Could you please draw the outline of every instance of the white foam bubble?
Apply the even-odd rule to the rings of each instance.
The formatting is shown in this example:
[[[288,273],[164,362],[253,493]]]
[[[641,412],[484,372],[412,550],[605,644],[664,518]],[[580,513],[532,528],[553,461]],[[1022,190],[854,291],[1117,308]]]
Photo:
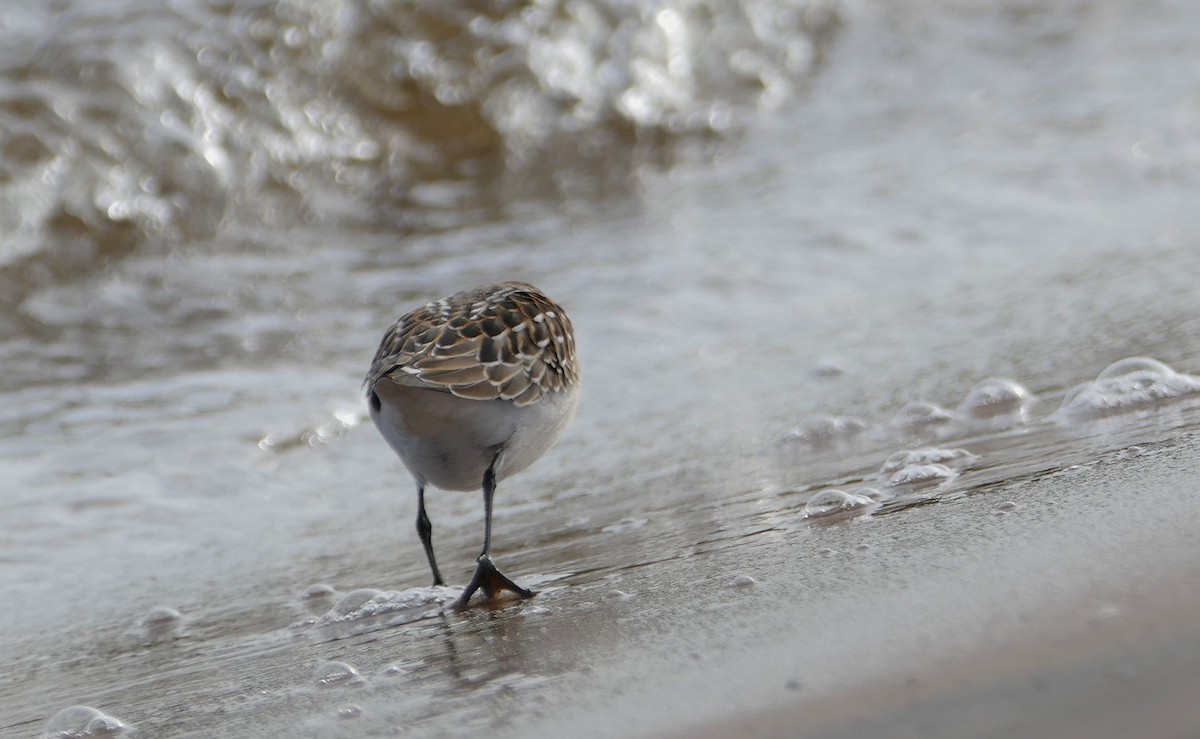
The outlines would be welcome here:
[[[638,529],[648,523],[648,519],[628,517],[603,527],[601,531],[605,533],[624,533]]]
[[[344,662],[336,661],[327,661],[317,666],[313,673],[313,682],[319,687],[325,688],[344,687],[358,687],[366,684],[366,680],[356,668]]]
[[[775,437],[775,445],[784,447],[796,444],[802,444],[816,446],[832,444],[853,439],[869,427],[866,423],[856,418],[817,415],[805,418],[794,427]]]
[[[183,615],[176,609],[164,606],[160,606],[152,609],[144,615],[124,633],[126,637],[141,644],[146,645],[170,640],[179,637],[184,620]]]
[[[339,594],[332,586],[322,583],[308,586],[299,596],[299,604],[311,614],[318,615],[327,612]]]
[[[350,719],[357,718],[362,715],[363,709],[356,704],[348,704],[338,708],[337,711],[336,716],[341,719]]]
[[[126,732],[130,727],[119,720],[89,706],[77,705],[61,710],[50,719],[41,735],[41,739],[82,739],[96,737],[116,736]]]
[[[907,466],[897,471],[889,477],[886,483],[886,487],[918,490],[936,486],[951,481],[957,476],[956,472],[945,465],[934,463]]]
[[[819,492],[810,499],[805,506],[803,517],[807,519],[862,515],[877,507],[877,502],[864,495],[850,493],[837,489],[830,489]]]
[[[750,588],[758,584],[758,580],[748,575],[742,574],[736,576],[728,582],[728,587],[735,589],[741,589]]]
[[[892,426],[903,429],[919,429],[944,425],[954,420],[954,414],[939,405],[925,401],[915,401],[907,404],[894,416],[891,422]]]
[[[1160,375],[1176,374],[1174,370],[1163,362],[1147,357],[1131,357],[1119,360],[1109,365],[1097,376],[1097,380],[1108,380],[1138,373],[1150,373]]]
[[[1094,381],[1078,385],[1065,396],[1059,411],[1064,417],[1079,418],[1100,417],[1132,410],[1143,409],[1186,396],[1200,394],[1200,377],[1178,373],[1163,363],[1146,357],[1133,357],[1116,361],[1100,373]]]
[[[823,378],[835,378],[847,373],[842,361],[836,358],[828,357],[819,360],[812,368],[812,372],[815,376]]]
[[[337,594],[336,589],[329,585],[323,583],[319,583],[308,586],[301,594],[299,598],[303,601],[318,599],[331,598]]]
[[[943,465],[955,469],[964,469],[978,459],[977,455],[961,448],[935,448],[931,447],[912,450],[901,450],[894,453],[887,458],[881,467],[880,472],[885,475],[890,475],[906,467],[936,464]]]
[[[1006,417],[1023,418],[1026,410],[1036,399],[1028,390],[1016,382],[1006,378],[994,377],[982,380],[972,387],[957,409],[959,413],[977,419],[990,419]]]

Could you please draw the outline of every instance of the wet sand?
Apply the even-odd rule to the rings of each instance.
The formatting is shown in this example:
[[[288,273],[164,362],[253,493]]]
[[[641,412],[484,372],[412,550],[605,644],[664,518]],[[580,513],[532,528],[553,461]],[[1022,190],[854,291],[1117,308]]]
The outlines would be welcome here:
[[[534,522],[507,515],[500,529],[529,544],[506,553],[505,563],[523,573],[572,551],[581,570],[544,577],[541,595],[529,603],[439,615],[427,606],[326,627],[306,623],[300,602],[222,587],[226,604],[187,621],[182,638],[138,646],[113,625],[23,645],[3,683],[4,695],[32,717],[5,730],[15,737],[37,732],[38,714],[82,697],[153,735],[212,736],[456,735],[486,731],[499,736],[923,736],[1186,737],[1194,734],[1197,644],[1196,467],[1200,431],[1166,433],[1153,419],[1126,423],[1122,432],[1141,438],[1057,469],[1040,466],[910,509],[828,526],[803,526],[787,494],[701,498],[693,515],[655,513],[601,533],[566,535]],[[325,660],[348,661],[366,678],[362,686],[315,687],[311,674]],[[1043,425],[1031,433],[1036,449],[1062,432]],[[387,563],[368,555],[365,580]],[[997,471],[976,469],[977,481]],[[721,522],[703,536],[706,520]]]
[[[893,549],[875,564],[896,579],[913,583],[882,598],[802,607],[820,613],[819,625],[805,632],[791,628],[791,669],[780,670],[774,647],[717,666],[674,693],[685,704],[711,706],[776,692],[778,698],[730,717],[692,718],[682,730],[663,731],[671,736],[954,737],[1046,736],[1061,737],[1193,736],[1200,718],[1196,703],[1200,641],[1197,541],[1186,521],[1196,513],[1194,457],[1199,439],[1194,435],[1146,448],[1140,460],[1115,453],[1075,472],[1039,475],[998,492],[1019,506],[1000,521],[988,498],[956,501],[954,514],[927,513],[937,519],[908,541],[920,541],[912,550]],[[846,633],[846,642],[834,653],[811,645],[833,633]],[[995,534],[981,537],[977,525],[990,518]],[[778,682],[790,674],[785,683],[795,694],[778,697]]]

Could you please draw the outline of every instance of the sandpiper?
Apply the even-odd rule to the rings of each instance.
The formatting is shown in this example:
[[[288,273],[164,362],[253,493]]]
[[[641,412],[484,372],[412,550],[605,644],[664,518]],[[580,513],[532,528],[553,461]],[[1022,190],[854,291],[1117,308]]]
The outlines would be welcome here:
[[[448,490],[483,489],[485,516],[484,539],[475,574],[455,605],[464,608],[476,589],[490,598],[503,589],[525,598],[535,595],[498,571],[490,556],[492,504],[496,483],[534,463],[555,442],[574,413],[578,398],[579,376],[572,325],[564,310],[531,284],[503,282],[460,292],[405,313],[384,335],[365,381],[371,418],[415,479],[418,499],[417,527],[436,585],[445,584],[436,563],[432,542],[432,526],[423,505],[426,483]]]

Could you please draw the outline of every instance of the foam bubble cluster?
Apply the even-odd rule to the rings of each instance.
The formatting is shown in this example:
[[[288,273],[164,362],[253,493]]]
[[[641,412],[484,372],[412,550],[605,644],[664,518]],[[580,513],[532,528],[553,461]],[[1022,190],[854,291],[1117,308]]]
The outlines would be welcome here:
[[[387,591],[365,588],[338,595],[326,613],[303,623],[319,627],[347,626],[353,632],[373,628],[379,619],[389,626],[416,621],[436,614],[461,594],[461,589],[439,586],[410,588],[402,591]],[[321,602],[330,597],[331,593],[322,592],[317,602]]]
[[[1094,418],[1133,410],[1149,408],[1161,403],[1200,393],[1200,377],[1178,373],[1164,363],[1146,357],[1133,357],[1117,361],[1100,373],[1094,381],[1078,385],[1067,394],[1060,408],[1060,413],[1067,417],[1082,418]]]
[[[96,709],[88,706],[78,705],[60,710],[50,719],[39,739],[79,739],[116,736],[124,733],[130,728],[118,719],[107,715]]]
[[[937,464],[960,470],[968,466],[978,457],[965,449],[957,448],[946,449],[940,448],[924,448],[913,450],[900,450],[889,456],[880,469],[881,473],[889,476],[898,471],[910,467]]]

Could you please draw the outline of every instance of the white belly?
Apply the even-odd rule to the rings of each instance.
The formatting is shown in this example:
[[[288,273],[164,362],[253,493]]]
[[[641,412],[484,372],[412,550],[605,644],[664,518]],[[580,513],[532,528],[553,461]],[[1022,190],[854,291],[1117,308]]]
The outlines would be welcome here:
[[[475,490],[481,487],[484,473],[499,452],[500,458],[495,477],[500,480],[529,466],[554,444],[573,415],[578,399],[577,388],[545,393],[537,403],[519,407],[506,400],[476,400],[461,398],[439,390],[399,385],[383,378],[373,389],[380,399],[379,411],[371,407],[371,417],[383,436],[417,479],[447,490]]]

